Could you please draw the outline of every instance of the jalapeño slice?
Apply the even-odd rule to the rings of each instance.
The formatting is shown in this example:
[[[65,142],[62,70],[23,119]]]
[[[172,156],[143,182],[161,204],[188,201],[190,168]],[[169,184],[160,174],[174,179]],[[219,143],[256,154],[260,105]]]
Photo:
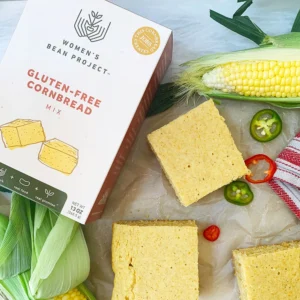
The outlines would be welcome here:
[[[250,133],[252,137],[256,140],[260,142],[268,142],[274,139],[281,133],[282,129],[282,121],[278,113],[273,110],[269,109],[265,109],[256,113],[252,119],[250,126]]]
[[[253,193],[247,183],[242,181],[234,181],[225,187],[224,194],[225,199],[229,202],[236,205],[243,206],[247,205],[251,203],[254,197]]]

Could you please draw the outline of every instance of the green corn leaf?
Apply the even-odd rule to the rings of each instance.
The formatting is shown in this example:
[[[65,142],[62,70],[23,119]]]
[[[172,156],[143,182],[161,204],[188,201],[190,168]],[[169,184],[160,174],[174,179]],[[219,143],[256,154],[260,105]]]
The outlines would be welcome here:
[[[247,16],[237,16],[235,17],[234,18],[234,19],[239,21],[239,22],[243,23],[248,26],[252,28],[254,28],[252,29],[256,31],[260,33],[262,33],[260,34],[266,38],[267,36],[256,24],[252,22],[250,18]]]
[[[55,224],[44,243],[37,259],[36,265],[32,272],[32,273],[29,283],[31,293],[37,298],[48,299],[67,292],[85,281],[88,276],[90,268],[90,262],[88,250],[81,228],[78,223],[63,216],[59,216]],[[45,214],[43,224],[47,224],[44,222],[47,215]],[[42,239],[39,240],[41,243]]]
[[[37,298],[49,298],[59,294],[63,294],[76,287],[86,280],[89,274],[90,270],[90,261],[87,247],[86,245],[81,227],[79,227],[74,237],[62,255],[57,263],[57,266],[53,270],[53,271],[47,279],[41,282],[40,286],[36,295]],[[67,276],[71,274],[73,276]]]
[[[229,18],[222,15],[212,10],[210,10],[210,17],[217,22],[229,29],[251,40],[257,44],[261,44],[267,36],[262,30],[258,28],[259,27],[252,22],[250,23],[253,25],[248,24],[244,21],[242,21],[236,17],[232,18]]]
[[[277,103],[270,102],[271,105],[282,108],[289,109],[299,109],[300,107],[300,102],[296,103],[284,102],[275,102]]]
[[[7,299],[12,300],[20,299],[33,300],[33,299],[28,292],[28,283],[30,276],[30,271],[21,274],[4,280],[0,280],[0,297],[2,292],[2,295],[3,299]],[[4,237],[9,223],[9,219],[6,216],[0,215],[0,242],[1,244]]]
[[[87,300],[96,300],[96,298],[94,296],[87,288],[84,284],[81,284],[77,287],[80,292],[86,296]]]
[[[7,299],[11,300],[20,299],[27,299],[25,300],[33,299],[27,294],[26,289],[26,285],[23,281],[21,276],[16,276],[5,280],[1,280],[0,283],[0,299]],[[1,295],[1,291],[2,293],[4,295]]]
[[[233,16],[235,17],[236,16],[241,16],[253,3],[253,1],[251,0],[246,0],[242,2],[245,2],[234,14]]]
[[[238,3],[242,2],[246,2],[248,0],[239,0],[237,1]]]
[[[161,84],[156,95],[150,107],[148,112],[147,117],[153,116],[160,113],[165,111],[171,107],[175,104],[180,101],[180,97],[176,96],[178,92],[178,87],[176,86],[172,83]]]
[[[292,28],[292,32],[300,32],[300,10],[299,10],[295,20]]]
[[[17,299],[32,300],[36,300],[36,299],[32,297],[28,291],[28,282],[30,275],[30,271],[28,271],[24,273],[14,277],[9,278],[4,280],[0,280],[0,298],[0,299],[19,300]],[[2,292],[3,295],[1,295]]]
[[[11,209],[9,221],[6,231],[0,246],[0,279],[5,279],[22,273],[30,269],[31,261],[31,231],[32,225],[31,206],[29,200],[13,192],[12,197]]]
[[[9,221],[8,217],[4,216],[5,215],[0,214],[0,246],[1,244],[3,239],[5,235],[5,234]]]
[[[31,269],[33,270],[36,266],[37,261],[39,257],[45,242],[46,242],[47,238],[55,224],[57,219],[57,215],[55,215],[52,211],[41,205],[36,205],[34,222],[33,239],[32,254]]]

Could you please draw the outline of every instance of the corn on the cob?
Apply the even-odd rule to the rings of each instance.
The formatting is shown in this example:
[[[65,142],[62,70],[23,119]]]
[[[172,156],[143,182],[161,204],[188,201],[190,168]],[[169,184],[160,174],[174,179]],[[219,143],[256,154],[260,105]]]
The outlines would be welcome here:
[[[236,93],[244,96],[267,97],[287,98],[296,97],[300,97],[300,60],[296,61],[261,61],[229,63],[215,68],[211,71],[203,75],[203,83],[210,88],[222,91],[225,93]]]
[[[216,21],[229,29],[242,35],[250,39],[260,46],[256,48],[242,51],[204,56],[198,59],[184,64],[189,67],[180,77],[175,85],[179,91],[176,96],[188,95],[189,96],[195,93],[213,98],[221,98],[239,100],[267,102],[281,107],[290,108],[300,108],[300,10],[297,16],[291,33],[278,36],[269,36],[264,32],[246,16],[241,16],[254,1],[248,0],[235,12],[232,18],[226,17],[216,12],[211,11],[210,16]]]
[[[189,67],[180,77],[177,82],[179,89],[179,95],[191,95],[196,93],[214,98],[221,98],[239,100],[247,100],[268,102],[280,106],[290,105],[291,107],[300,106],[300,32],[298,38],[299,48],[293,47],[287,47],[267,46],[259,48],[236,52],[204,56],[198,59],[184,64]],[[279,38],[282,46],[282,37]]]

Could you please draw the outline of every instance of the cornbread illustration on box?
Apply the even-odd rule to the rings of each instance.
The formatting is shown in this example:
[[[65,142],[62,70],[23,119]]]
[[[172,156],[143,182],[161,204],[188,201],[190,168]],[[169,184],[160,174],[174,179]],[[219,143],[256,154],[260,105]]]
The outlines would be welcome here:
[[[2,139],[6,148],[13,149],[23,147],[34,144],[40,143],[45,141],[46,137],[41,121],[30,120],[24,119],[17,119],[1,126],[0,125],[0,129],[2,134]]]
[[[20,21],[0,66],[0,131],[3,142],[0,141],[0,185],[32,200],[48,207],[83,224],[99,219],[102,213],[146,115],[155,94],[171,61],[173,43],[171,30],[121,8],[107,1],[88,0],[84,1],[61,0],[28,0]]]
[[[65,174],[71,174],[77,165],[78,163],[78,150],[75,148],[57,139],[53,139],[43,143],[43,144],[38,157],[39,161],[49,167]]]

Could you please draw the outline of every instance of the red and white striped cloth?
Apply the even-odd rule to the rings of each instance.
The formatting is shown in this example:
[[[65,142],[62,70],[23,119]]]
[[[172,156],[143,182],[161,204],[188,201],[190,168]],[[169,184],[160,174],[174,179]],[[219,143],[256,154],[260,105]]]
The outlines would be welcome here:
[[[291,141],[287,147],[283,150],[275,161],[277,165],[277,170],[273,178],[269,183],[271,187],[296,215],[300,220],[300,133],[298,133],[295,138]]]

